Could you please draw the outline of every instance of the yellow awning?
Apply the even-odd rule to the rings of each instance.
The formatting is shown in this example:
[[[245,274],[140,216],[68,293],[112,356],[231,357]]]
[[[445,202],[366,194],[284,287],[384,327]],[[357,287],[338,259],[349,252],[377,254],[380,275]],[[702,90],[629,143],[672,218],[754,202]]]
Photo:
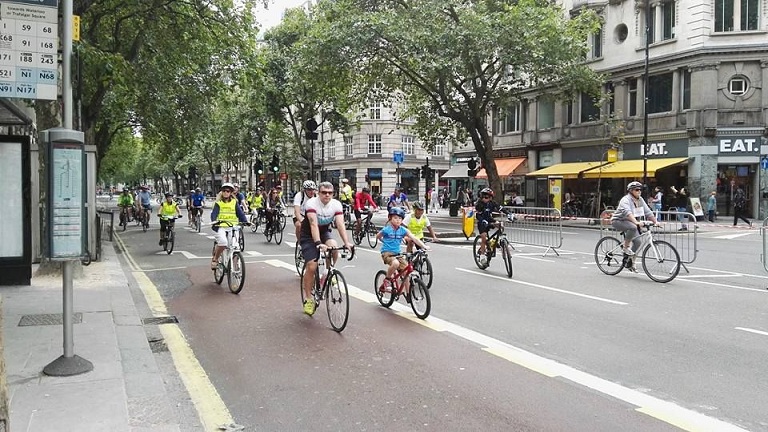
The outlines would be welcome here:
[[[532,177],[562,176],[565,179],[576,179],[582,171],[584,174],[608,163],[602,162],[592,161],[594,162],[580,162],[562,163],[550,166],[527,174],[527,176]]]
[[[497,169],[498,175],[501,177],[505,177],[511,174],[527,160],[527,158],[507,158],[503,159],[497,159],[494,161]],[[487,178],[486,172],[484,168],[477,173],[476,178]]]
[[[644,173],[643,167],[644,161],[641,159],[637,160],[623,160],[611,163],[601,167],[585,172],[583,178],[636,178],[643,177]],[[664,158],[660,159],[647,159],[647,176],[654,177],[657,170],[680,164],[686,161],[689,158]]]

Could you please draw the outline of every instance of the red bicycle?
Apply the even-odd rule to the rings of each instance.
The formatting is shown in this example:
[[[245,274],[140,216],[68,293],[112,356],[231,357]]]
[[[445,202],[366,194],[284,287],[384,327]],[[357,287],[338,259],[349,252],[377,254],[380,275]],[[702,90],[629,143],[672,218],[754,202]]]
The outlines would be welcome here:
[[[421,279],[419,274],[414,272],[413,261],[414,257],[420,253],[420,250],[415,253],[411,254],[401,254],[394,257],[396,258],[405,257],[407,261],[407,266],[402,270],[398,271],[393,280],[386,277],[387,272],[383,270],[378,271],[375,277],[374,287],[375,293],[380,304],[388,309],[402,294],[410,305],[416,316],[421,319],[425,319],[429,316],[431,309],[431,299],[426,285]],[[410,293],[405,295],[404,290],[406,278],[409,278],[410,284]]]

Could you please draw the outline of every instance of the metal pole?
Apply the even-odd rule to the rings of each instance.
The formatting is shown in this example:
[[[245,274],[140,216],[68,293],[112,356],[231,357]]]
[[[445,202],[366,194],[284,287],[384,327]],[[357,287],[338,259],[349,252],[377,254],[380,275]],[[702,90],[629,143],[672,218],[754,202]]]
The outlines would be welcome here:
[[[314,140],[310,139],[310,150],[311,154],[310,163],[310,179],[315,180],[314,161]]]
[[[397,183],[396,187],[401,187],[401,178],[400,165],[401,165],[398,161],[396,170],[397,174]]]
[[[643,81],[643,86],[644,92],[643,96],[644,100],[643,111],[643,137],[642,141],[643,149],[643,194],[647,200],[649,196],[648,177],[647,162],[648,164],[648,99],[649,77],[649,58],[650,28],[651,7],[650,0],[645,0],[645,55]]]

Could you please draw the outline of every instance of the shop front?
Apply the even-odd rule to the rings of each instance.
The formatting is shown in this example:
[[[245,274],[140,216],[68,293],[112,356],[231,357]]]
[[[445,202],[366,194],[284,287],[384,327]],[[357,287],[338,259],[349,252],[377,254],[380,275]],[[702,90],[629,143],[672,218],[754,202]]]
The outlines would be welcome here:
[[[495,160],[497,172],[502,182],[504,199],[506,203],[512,192],[518,195],[524,196],[524,186],[525,176],[528,170],[527,158],[504,158]],[[480,169],[475,178],[479,180],[485,180],[485,183],[478,182],[478,187],[487,185],[487,175],[485,169]]]
[[[761,165],[762,159],[766,157],[761,155],[761,147],[765,140],[761,135],[763,130],[738,130],[720,129],[715,139],[717,147],[716,158],[716,170],[708,170],[704,169],[708,160],[715,155],[703,155],[701,175],[702,193],[708,184],[716,193],[718,212],[720,216],[731,216],[733,212],[733,198],[738,188],[743,188],[747,197],[747,217],[756,218],[761,214],[760,203],[763,198],[761,191],[766,189],[764,185],[761,189],[761,181],[765,183],[767,179],[762,179],[766,172]]]

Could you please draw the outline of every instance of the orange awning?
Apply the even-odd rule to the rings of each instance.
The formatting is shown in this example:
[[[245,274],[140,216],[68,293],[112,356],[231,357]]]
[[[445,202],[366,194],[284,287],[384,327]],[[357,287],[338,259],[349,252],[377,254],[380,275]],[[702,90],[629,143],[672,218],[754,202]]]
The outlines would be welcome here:
[[[495,163],[498,174],[500,177],[504,177],[508,176],[514,172],[515,170],[526,162],[527,158],[507,158],[503,159],[499,159],[495,160]],[[484,179],[487,178],[485,169],[481,169],[475,177]],[[525,175],[521,171],[520,175]]]

